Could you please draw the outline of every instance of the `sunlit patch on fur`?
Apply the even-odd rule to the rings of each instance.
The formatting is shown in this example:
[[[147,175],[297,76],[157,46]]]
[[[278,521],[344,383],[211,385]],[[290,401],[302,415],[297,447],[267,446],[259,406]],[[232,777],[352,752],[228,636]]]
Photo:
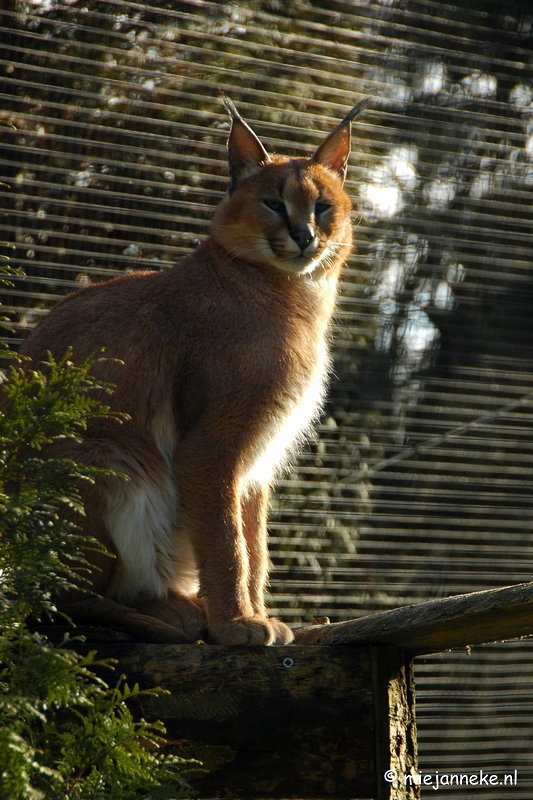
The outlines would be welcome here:
[[[289,401],[281,413],[271,416],[270,423],[258,447],[249,460],[244,481],[244,488],[253,485],[269,485],[277,470],[283,468],[305,438],[316,419],[322,403],[328,364],[325,349],[320,366],[316,371],[303,395]]]

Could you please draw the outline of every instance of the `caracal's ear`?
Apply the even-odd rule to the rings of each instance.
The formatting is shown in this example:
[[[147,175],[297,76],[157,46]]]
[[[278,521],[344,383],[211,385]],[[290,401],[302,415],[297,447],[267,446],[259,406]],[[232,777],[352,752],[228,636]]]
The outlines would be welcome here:
[[[342,181],[345,179],[348,159],[350,154],[351,140],[351,123],[361,112],[370,101],[372,97],[365,97],[348,113],[342,121],[327,137],[315,152],[311,159],[311,163],[318,163],[338,173]]]
[[[242,118],[231,100],[222,94],[222,100],[232,120],[232,126],[227,145],[229,166],[231,181],[230,191],[232,191],[239,179],[253,173],[262,164],[270,161],[269,155],[256,135]]]

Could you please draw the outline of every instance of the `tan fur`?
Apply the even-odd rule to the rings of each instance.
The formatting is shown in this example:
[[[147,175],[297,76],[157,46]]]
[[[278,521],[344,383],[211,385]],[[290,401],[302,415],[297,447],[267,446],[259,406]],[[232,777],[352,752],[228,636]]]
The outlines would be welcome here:
[[[211,237],[177,265],[165,272],[136,273],[83,289],[63,300],[29,337],[22,350],[38,364],[49,350],[58,358],[70,344],[78,360],[102,345],[108,357],[122,359],[124,366],[108,360],[94,368],[98,376],[117,384],[110,405],[132,417],[122,425],[111,419],[92,423],[81,445],[62,443],[59,453],[94,464],[114,467],[130,476],[129,482],[106,478],[87,491],[85,530],[103,542],[117,559],[99,558],[93,586],[104,597],[65,602],[65,611],[84,619],[112,619],[156,641],[192,642],[201,637],[222,644],[285,644],[293,638],[288,626],[267,616],[263,600],[268,571],[266,520],[270,487],[275,473],[309,429],[321,405],[328,368],[326,337],[335,302],[338,274],[351,246],[350,200],[341,186],[348,156],[352,113],[325,141],[311,159],[269,156],[230,102],[225,101],[234,121],[228,145],[233,187],[214,213]]]

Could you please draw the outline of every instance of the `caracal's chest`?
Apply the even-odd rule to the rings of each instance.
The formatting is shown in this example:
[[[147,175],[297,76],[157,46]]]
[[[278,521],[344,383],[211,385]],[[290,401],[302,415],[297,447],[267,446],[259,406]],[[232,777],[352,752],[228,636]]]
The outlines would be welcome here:
[[[277,470],[285,466],[315,422],[323,400],[329,364],[328,354],[324,343],[320,342],[315,355],[307,370],[288,371],[283,382],[283,387],[269,409],[264,412],[258,428],[258,434],[243,455],[243,462],[246,484],[255,483],[268,484]]]

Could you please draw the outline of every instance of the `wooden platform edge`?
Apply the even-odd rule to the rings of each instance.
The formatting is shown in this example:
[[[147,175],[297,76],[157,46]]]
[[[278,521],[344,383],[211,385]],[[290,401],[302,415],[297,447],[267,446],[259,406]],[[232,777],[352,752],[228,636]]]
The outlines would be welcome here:
[[[296,645],[392,645],[413,656],[435,653],[451,649],[533,635],[533,581],[498,589],[487,590],[458,595],[424,602],[374,614],[350,621],[293,628]]]

